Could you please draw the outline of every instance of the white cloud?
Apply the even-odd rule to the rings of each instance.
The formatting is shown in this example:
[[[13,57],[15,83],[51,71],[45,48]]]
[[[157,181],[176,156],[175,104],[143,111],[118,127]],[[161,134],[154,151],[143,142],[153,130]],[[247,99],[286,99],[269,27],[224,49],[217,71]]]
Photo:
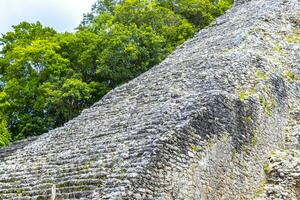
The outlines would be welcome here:
[[[52,27],[61,32],[68,31],[73,31],[83,18],[83,14],[89,12],[92,4],[97,0],[0,0],[0,33],[4,33],[11,30],[11,25],[16,25],[23,21],[33,22],[40,21],[43,25]]]

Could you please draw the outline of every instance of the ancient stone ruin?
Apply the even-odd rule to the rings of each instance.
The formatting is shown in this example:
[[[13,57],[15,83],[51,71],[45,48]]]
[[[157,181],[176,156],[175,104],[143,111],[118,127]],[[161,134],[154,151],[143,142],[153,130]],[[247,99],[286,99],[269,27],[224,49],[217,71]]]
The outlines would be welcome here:
[[[208,27],[186,42],[160,64],[132,81],[115,89],[90,108],[83,111],[81,115],[66,124],[39,137],[16,143],[0,151],[0,199],[70,199],[133,200],[137,199],[154,200],[200,200],[281,199],[300,199],[300,33],[300,0],[253,0],[251,1],[237,1],[234,7]]]

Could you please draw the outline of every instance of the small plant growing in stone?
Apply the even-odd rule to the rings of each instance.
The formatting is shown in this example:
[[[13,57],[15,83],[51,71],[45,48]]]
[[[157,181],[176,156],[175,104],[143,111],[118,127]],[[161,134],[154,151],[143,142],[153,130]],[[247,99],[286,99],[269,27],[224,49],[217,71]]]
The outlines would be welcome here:
[[[262,107],[264,111],[268,116],[272,116],[272,110],[273,106],[274,106],[272,102],[268,101],[265,97],[261,96],[260,95],[259,100],[260,104]]]
[[[267,80],[268,78],[267,74],[261,70],[257,70],[255,74],[257,79],[260,80]]]
[[[247,99],[247,97],[248,99],[250,95],[251,97],[251,93],[248,91],[242,91],[239,93],[239,97],[241,101],[243,101]]]
[[[288,81],[292,82],[298,80],[299,78],[295,73],[290,70],[288,70],[283,73],[283,77],[287,79]]]
[[[200,147],[194,144],[191,145],[191,150],[195,153],[199,152],[201,149]]]
[[[270,172],[270,165],[267,163],[263,165],[263,169],[266,175],[267,174]]]
[[[294,30],[293,34],[290,36],[286,38],[287,42],[292,43],[300,43],[300,29],[295,29],[297,30]]]

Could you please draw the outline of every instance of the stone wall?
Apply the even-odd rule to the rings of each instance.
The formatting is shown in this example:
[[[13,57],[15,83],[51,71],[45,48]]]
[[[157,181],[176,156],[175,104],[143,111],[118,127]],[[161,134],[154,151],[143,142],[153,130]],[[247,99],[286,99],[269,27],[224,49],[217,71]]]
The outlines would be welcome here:
[[[281,149],[299,151],[299,119],[294,117],[290,120],[300,108],[300,46],[299,42],[300,2],[296,0],[255,0],[237,3],[235,7],[181,46],[159,65],[126,84],[115,89],[90,108],[83,111],[81,115],[67,123],[62,127],[51,131],[28,143],[17,148],[7,147],[14,150],[7,153],[0,152],[0,199],[138,199],[157,200],[240,199],[271,198],[263,184],[267,179],[264,167],[273,151]],[[298,180],[297,176],[292,176],[296,179],[290,188],[295,188]]]

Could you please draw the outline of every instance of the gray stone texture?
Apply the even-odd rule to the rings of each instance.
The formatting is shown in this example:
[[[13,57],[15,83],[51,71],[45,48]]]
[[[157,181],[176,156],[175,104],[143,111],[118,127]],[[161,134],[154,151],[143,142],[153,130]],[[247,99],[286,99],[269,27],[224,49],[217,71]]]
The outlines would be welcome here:
[[[181,46],[160,64],[132,81],[113,90],[101,100],[62,127],[51,131],[35,139],[18,143],[0,151],[0,199],[66,199],[137,200],[141,199],[154,200],[219,200],[224,199],[233,200],[262,198],[269,199],[278,199],[275,195],[271,196],[267,191],[272,185],[265,184],[261,187],[263,181],[267,182],[277,175],[278,169],[286,172],[281,179],[292,177],[286,188],[277,191],[292,193],[287,199],[296,198],[299,181],[299,165],[296,172],[292,166],[297,166],[299,154],[300,84],[300,46],[298,37],[300,20],[300,2],[296,0],[255,0],[251,1],[238,1],[233,8]],[[268,159],[273,152],[283,152],[292,155],[293,162],[285,162],[278,153],[274,161]],[[271,172],[265,174],[264,167],[269,162],[284,163],[282,169],[271,166]]]

